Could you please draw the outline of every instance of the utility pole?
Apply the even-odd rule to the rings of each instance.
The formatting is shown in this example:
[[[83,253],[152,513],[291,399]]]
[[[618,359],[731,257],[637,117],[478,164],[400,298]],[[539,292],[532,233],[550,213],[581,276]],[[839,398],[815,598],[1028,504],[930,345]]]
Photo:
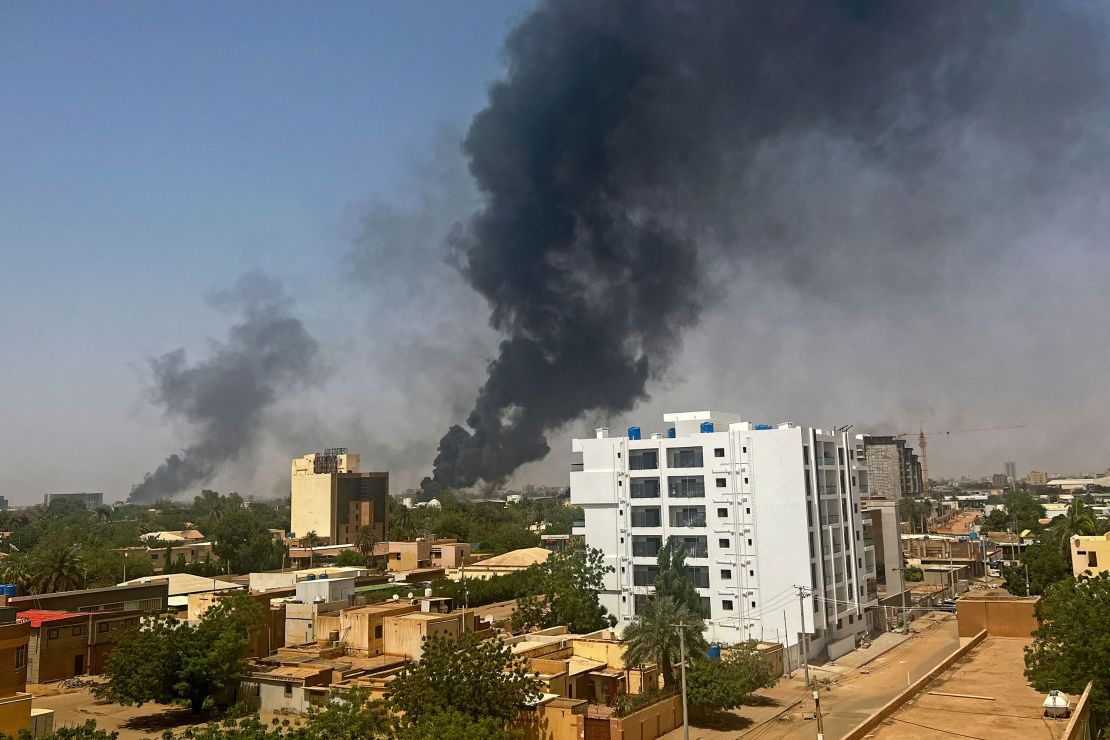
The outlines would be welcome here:
[[[815,712],[817,724],[817,740],[824,740],[824,736],[823,719],[820,704],[820,699],[819,688],[815,685],[812,694],[815,704]]]
[[[679,629],[680,645],[680,659],[681,689],[683,720],[683,734],[684,740],[689,740],[689,730],[687,700],[686,677],[685,667],[686,659],[685,652],[684,629],[688,626],[681,623],[673,626]]]
[[[1025,581],[1026,591],[1026,595],[1029,596],[1031,595],[1029,575],[1028,564],[1023,562],[1024,568]]]
[[[903,628],[907,635],[909,634],[908,627],[909,617],[908,619],[906,568],[903,567],[898,569],[901,575],[902,589],[902,618]]]
[[[810,683],[810,677],[808,663],[808,653],[807,638],[805,626],[805,613],[804,602],[805,588],[802,586],[797,586],[799,597],[799,603],[801,622],[801,629],[799,646],[801,651],[801,658],[803,662],[804,670],[805,683],[808,687]]]

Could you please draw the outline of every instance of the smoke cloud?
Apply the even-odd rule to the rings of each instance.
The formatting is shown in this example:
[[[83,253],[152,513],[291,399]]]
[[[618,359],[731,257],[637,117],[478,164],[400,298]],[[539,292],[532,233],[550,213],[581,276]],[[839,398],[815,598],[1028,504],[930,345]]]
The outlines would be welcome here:
[[[506,43],[507,77],[491,88],[488,107],[475,117],[463,146],[484,202],[451,237],[451,249],[465,279],[490,304],[490,325],[504,337],[465,423],[444,434],[425,492],[503,478],[549,452],[548,434],[587,414],[623,412],[649,399],[649,383],[665,379],[686,334],[704,310],[724,299],[748,312],[712,339],[709,350],[732,361],[743,354],[740,328],[767,331],[777,312],[834,332],[853,329],[812,310],[825,308],[860,316],[867,308],[909,317],[919,307],[953,327],[972,318],[955,306],[937,305],[936,295],[971,287],[965,281],[1044,246],[1029,238],[1062,213],[1063,197],[1107,190],[1097,164],[1106,157],[1106,11],[1098,6],[1064,3],[895,3],[859,1],[755,3],[569,0],[543,3],[514,29]],[[767,302],[759,305],[731,291],[738,274]],[[818,362],[824,344],[842,362],[841,345],[821,341],[804,349]],[[763,367],[788,365],[780,356]]]
[[[178,454],[173,454],[131,490],[131,501],[151,501],[176,495],[212,480],[222,465],[255,447],[266,413],[283,391],[305,383],[318,369],[316,362],[317,344],[299,320],[290,314],[291,301],[276,280],[254,271],[241,277],[232,289],[212,294],[211,303],[216,307],[240,311],[242,319],[230,329],[226,342],[213,342],[208,359],[189,365],[183,348],[150,360],[154,378],[152,397],[168,418],[183,421],[191,428],[196,441]]]

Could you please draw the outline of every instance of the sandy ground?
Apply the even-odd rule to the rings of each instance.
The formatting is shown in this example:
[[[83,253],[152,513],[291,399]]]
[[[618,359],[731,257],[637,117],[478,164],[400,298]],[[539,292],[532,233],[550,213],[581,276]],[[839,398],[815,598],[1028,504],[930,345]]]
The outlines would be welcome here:
[[[90,719],[95,720],[99,728],[119,733],[120,740],[131,740],[141,738],[159,738],[165,730],[181,730],[194,724],[206,724],[208,717],[199,720],[186,709],[149,704],[138,707],[128,707],[112,704],[101,704],[94,699],[88,687],[61,691],[56,684],[40,685],[29,685],[28,690],[34,695],[33,704],[35,708],[53,709],[55,713],[54,724],[55,729],[82,725]]]
[[[826,739],[833,740],[840,737],[899,693],[910,683],[919,678],[959,646],[955,616],[939,613],[913,622],[910,637],[900,636],[887,638],[828,665],[812,667],[812,674],[818,677],[822,686],[821,703]],[[726,738],[746,738],[762,740],[812,740],[817,734],[816,722],[810,718],[815,708],[810,691],[806,690],[802,670],[796,670],[791,678],[784,678],[773,688],[759,692],[754,704],[726,713],[712,721],[694,720],[690,729],[690,740],[722,740]],[[683,730],[679,728],[664,736],[665,740],[681,740]]]

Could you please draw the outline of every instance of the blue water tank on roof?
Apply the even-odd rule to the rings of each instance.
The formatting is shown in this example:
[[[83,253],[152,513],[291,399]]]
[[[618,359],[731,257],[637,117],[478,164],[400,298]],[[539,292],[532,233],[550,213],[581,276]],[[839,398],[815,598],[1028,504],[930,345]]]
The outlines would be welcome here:
[[[636,426],[630,426],[628,429],[628,439],[633,440],[641,440],[641,431],[640,427]]]
[[[676,438],[676,430],[674,427],[670,427],[667,431],[667,437],[670,438]]]
[[[979,538],[978,532],[974,531],[970,532],[970,539],[973,540],[978,540]]]
[[[308,574],[306,580],[312,581],[316,580],[316,576],[317,575],[309,573],[311,574]]]
[[[329,577],[327,573],[326,572],[321,574],[318,577],[318,579],[323,580],[328,578]]]
[[[753,428],[756,430],[770,430],[773,428],[772,425],[766,424],[758,424]]]
[[[700,429],[701,433],[710,433],[714,432],[714,423],[711,421],[705,421],[700,424]]]

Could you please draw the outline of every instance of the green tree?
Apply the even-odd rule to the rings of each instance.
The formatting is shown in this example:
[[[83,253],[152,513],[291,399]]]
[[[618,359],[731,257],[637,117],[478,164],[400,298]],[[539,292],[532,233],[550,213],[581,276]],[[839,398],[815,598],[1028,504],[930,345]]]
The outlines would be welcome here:
[[[402,720],[398,722],[391,737],[401,740],[510,740],[522,735],[508,728],[505,721],[495,717],[475,717],[451,708],[443,708],[423,714],[415,721]]]
[[[677,604],[686,607],[690,613],[705,616],[703,604],[691,578],[685,562],[686,550],[681,541],[671,536],[657,554],[657,574],[653,584],[655,595],[669,597]]]
[[[685,604],[680,604],[670,595],[661,595],[657,593],[636,616],[623,632],[625,665],[639,665],[654,663],[659,667],[663,675],[665,688],[673,688],[675,681],[675,670],[680,654],[680,630],[685,641],[685,648],[688,658],[697,658],[706,654],[708,646],[703,636],[704,622],[700,611],[694,612]]]
[[[905,569],[905,580],[908,582],[920,582],[924,581],[924,571],[919,567],[911,565],[907,565]]]
[[[30,573],[30,584],[33,591],[41,594],[84,589],[87,581],[84,556],[79,545],[61,540],[54,543],[45,543],[32,551],[28,565]]]
[[[687,675],[688,703],[701,712],[722,711],[739,707],[755,689],[773,686],[777,678],[772,673],[770,663],[757,649],[755,641],[750,641],[728,651],[721,660],[697,660]]]
[[[457,638],[430,637],[424,645],[421,660],[404,668],[389,685],[390,701],[395,708],[401,711],[408,726],[418,726],[428,714],[450,710],[477,719],[491,718],[505,724],[515,717],[520,708],[542,692],[542,683],[527,670],[527,663],[513,655],[511,648],[498,638],[479,642],[472,633],[465,633]]]
[[[1104,724],[1110,717],[1110,620],[1106,619],[1110,595],[1110,575],[1102,572],[1096,576],[1062,580],[1048,586],[1038,607],[1039,627],[1033,633],[1034,641],[1025,651],[1026,676],[1039,691],[1055,688],[1076,695],[1082,692],[1089,681],[1093,682],[1090,702],[1098,725]]]
[[[604,557],[600,550],[579,546],[566,551],[552,553],[544,563],[537,566],[539,596],[527,596],[518,600],[518,606],[512,617],[513,629],[520,630],[535,627],[546,628],[566,624],[571,631],[581,633],[594,631],[616,624],[614,620],[598,602],[605,575],[614,569],[604,564]]]
[[[363,559],[363,564],[368,564],[372,563],[374,549],[379,540],[375,528],[370,525],[363,525],[356,531],[353,543]]]
[[[286,550],[284,545],[274,540],[266,524],[251,510],[240,506],[223,514],[212,528],[213,550],[228,569],[234,572],[244,572],[270,570],[281,567]]]
[[[249,633],[259,625],[262,616],[261,607],[244,594],[233,594],[221,600],[206,612],[196,626],[170,618],[153,618],[143,628],[123,637],[108,656],[104,671],[108,683],[96,685],[93,690],[97,698],[122,704],[187,702],[194,713],[200,713],[208,699],[223,709],[231,704],[242,674]]]
[[[353,550],[342,550],[336,558],[335,565],[342,567],[352,566],[357,567],[366,567],[368,564],[366,559],[360,552]]]
[[[1038,539],[1023,550],[1019,562],[1003,568],[1004,588],[1013,595],[1040,595],[1045,593],[1049,586],[1061,580],[1070,578],[1072,574],[1070,557],[1062,553],[1055,542]],[[1030,588],[1028,594],[1025,587],[1026,578],[1027,567]]]
[[[1063,555],[1070,558],[1070,541],[1073,536],[1080,535],[1094,535],[1098,533],[1098,525],[1095,515],[1082,499],[1077,496],[1072,501],[1064,515],[1054,520],[1050,528],[1058,547]]]

